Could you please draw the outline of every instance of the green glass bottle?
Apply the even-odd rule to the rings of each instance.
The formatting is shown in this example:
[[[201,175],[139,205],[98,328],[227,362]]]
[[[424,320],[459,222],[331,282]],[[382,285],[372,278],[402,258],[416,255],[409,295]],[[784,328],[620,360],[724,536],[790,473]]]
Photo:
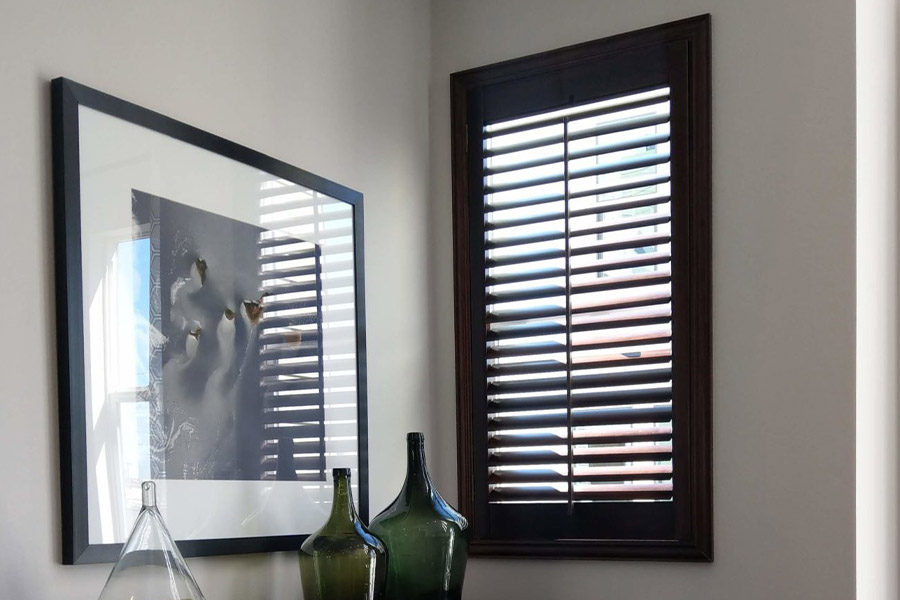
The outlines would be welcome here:
[[[336,467],[333,471],[334,483],[334,494],[331,514],[325,525],[302,544],[299,559],[304,600],[383,600],[387,561],[385,545],[367,529],[359,518],[353,503],[350,481],[350,469]]]
[[[465,518],[446,502],[435,489],[425,466],[424,437],[422,433],[409,433],[407,437],[408,455],[407,476],[401,492],[394,502],[372,521],[371,529],[387,546],[389,559],[386,592],[386,600],[457,600],[461,599],[468,549],[468,524]]]

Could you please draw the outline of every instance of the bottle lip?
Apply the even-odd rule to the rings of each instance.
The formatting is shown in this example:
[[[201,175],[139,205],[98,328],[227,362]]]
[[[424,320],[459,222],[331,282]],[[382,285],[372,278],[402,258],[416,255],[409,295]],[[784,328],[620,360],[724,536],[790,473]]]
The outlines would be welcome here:
[[[156,489],[154,481],[143,481],[141,485],[142,495],[142,505],[145,507],[156,507]]]
[[[332,473],[334,478],[345,477],[349,478],[351,475],[351,468],[333,468]]]
[[[407,435],[407,441],[410,442],[420,443],[424,443],[424,434],[421,432],[409,432]]]

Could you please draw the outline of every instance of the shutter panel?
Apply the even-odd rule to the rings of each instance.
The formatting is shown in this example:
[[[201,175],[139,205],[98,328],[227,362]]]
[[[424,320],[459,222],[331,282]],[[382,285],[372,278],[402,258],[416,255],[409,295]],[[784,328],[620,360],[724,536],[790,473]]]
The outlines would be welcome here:
[[[660,89],[488,125],[483,129],[484,189],[488,485],[490,503],[576,503],[672,500],[672,366],[671,207],[669,140],[669,89]]]

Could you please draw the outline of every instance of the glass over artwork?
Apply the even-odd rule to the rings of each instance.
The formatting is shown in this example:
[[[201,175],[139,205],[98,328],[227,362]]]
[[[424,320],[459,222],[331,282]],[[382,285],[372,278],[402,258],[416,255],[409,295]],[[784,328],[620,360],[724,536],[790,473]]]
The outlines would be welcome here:
[[[156,482],[160,509],[175,540],[188,542],[186,554],[206,553],[192,541],[252,538],[280,539],[312,533],[327,517],[332,493],[326,475],[333,467],[349,468],[362,503],[367,502],[364,450],[360,446],[364,399],[360,382],[364,353],[361,319],[361,194],[221,140],[215,141],[242,161],[110,114],[119,105],[105,97],[95,100],[104,110],[82,105],[77,106],[78,188],[65,198],[66,206],[77,206],[77,235],[67,231],[66,250],[79,258],[80,286],[69,290],[80,296],[83,361],[75,363],[70,349],[70,370],[84,372],[67,399],[84,413],[83,456],[78,456],[80,431],[73,432],[72,466],[85,461],[84,504],[89,545],[123,544],[142,505],[141,482]],[[64,81],[93,102],[95,92]],[[168,123],[176,133],[185,125]],[[272,165],[272,172],[253,163]]]
[[[215,495],[216,481],[243,494],[259,494],[231,519],[246,525],[279,488],[250,482],[281,481],[310,482],[291,494],[304,493],[314,513],[324,497],[328,463],[355,465],[355,336],[353,326],[353,262],[348,225],[349,209],[312,191],[287,184],[266,189],[264,178],[255,202],[259,209],[258,223],[229,217],[217,212],[134,188],[130,190],[131,228],[108,246],[107,268],[90,303],[89,325],[96,336],[89,339],[93,380],[91,403],[104,417],[91,433],[104,458],[94,471],[100,491],[107,484],[111,509],[119,491],[125,504],[112,515],[111,528],[101,527],[103,541],[120,539],[129,514],[139,507],[138,485],[144,479],[158,480],[168,502],[205,490]],[[170,516],[179,537],[190,535],[175,512]],[[119,415],[107,428],[104,411]],[[333,417],[326,432],[326,412]],[[202,482],[192,489],[185,482]],[[249,482],[241,487],[228,482]],[[331,226],[343,222],[343,230]]]

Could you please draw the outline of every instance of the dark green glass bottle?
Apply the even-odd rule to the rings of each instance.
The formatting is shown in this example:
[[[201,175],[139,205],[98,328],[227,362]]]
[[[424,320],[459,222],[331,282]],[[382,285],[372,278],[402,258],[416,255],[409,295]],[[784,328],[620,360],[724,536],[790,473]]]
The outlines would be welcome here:
[[[386,600],[457,600],[461,599],[468,547],[468,524],[465,518],[446,502],[436,490],[426,470],[423,433],[409,433],[407,437],[408,453],[407,476],[401,492],[394,502],[372,521],[371,529],[387,546],[389,559],[386,592]]]
[[[385,545],[367,529],[357,515],[353,502],[350,483],[350,469],[337,468],[333,471],[334,483],[334,496],[331,514],[325,525],[302,544],[300,552],[300,568],[304,600],[383,600],[387,561]]]

